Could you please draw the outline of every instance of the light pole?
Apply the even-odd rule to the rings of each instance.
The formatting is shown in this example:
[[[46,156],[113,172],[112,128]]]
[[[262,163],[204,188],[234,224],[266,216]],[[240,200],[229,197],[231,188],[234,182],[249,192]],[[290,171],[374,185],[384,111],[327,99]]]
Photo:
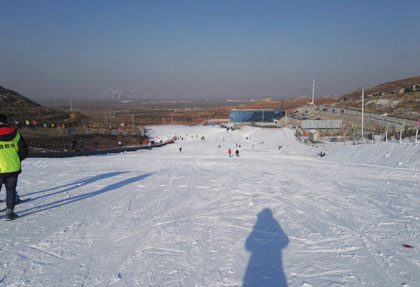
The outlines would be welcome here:
[[[362,88],[362,112],[361,110],[362,116],[361,114],[362,118],[362,127],[361,134],[362,140],[363,142],[364,134],[364,88]]]
[[[313,77],[313,82],[312,97],[312,101],[311,103],[313,106],[314,102],[314,94],[315,84],[315,80]]]
[[[132,114],[132,135],[134,135],[135,131],[134,118],[134,114]]]

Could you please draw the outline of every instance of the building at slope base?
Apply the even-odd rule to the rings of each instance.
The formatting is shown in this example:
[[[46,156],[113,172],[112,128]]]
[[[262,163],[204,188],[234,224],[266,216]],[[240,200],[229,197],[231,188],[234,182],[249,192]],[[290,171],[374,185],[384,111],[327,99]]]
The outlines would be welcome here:
[[[234,126],[249,125],[269,127],[274,127],[278,126],[278,121],[285,116],[285,110],[263,109],[232,109],[230,112],[230,124]]]

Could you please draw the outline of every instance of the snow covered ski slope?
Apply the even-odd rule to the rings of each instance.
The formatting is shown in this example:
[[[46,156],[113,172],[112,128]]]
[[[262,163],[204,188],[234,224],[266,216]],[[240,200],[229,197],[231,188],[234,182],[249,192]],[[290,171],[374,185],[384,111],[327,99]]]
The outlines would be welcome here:
[[[4,213],[0,217],[0,286],[386,286],[420,286],[420,168],[419,147],[413,144],[341,145],[313,147],[298,143],[291,130],[246,128],[232,132],[216,127],[159,126],[151,129],[155,139],[171,138],[175,135],[186,138],[163,148],[112,155],[58,159],[29,159],[24,161],[18,187],[20,196],[32,199],[17,206],[18,219],[9,223],[4,220]],[[228,157],[228,148],[240,150],[240,157]],[[328,154],[322,158],[317,156],[322,147]],[[415,248],[403,248],[404,243]],[[2,200],[5,195],[4,189],[0,194]]]

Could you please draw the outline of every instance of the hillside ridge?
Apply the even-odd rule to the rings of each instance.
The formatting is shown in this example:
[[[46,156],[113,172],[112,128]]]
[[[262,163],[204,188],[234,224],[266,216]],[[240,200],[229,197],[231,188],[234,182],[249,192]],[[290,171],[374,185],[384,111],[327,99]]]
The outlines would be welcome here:
[[[365,111],[380,114],[409,119],[416,120],[420,117],[420,76],[378,84],[373,88],[365,90]],[[334,105],[335,106],[343,108],[348,108],[357,110],[361,110],[362,100],[362,90],[358,90],[340,97]]]

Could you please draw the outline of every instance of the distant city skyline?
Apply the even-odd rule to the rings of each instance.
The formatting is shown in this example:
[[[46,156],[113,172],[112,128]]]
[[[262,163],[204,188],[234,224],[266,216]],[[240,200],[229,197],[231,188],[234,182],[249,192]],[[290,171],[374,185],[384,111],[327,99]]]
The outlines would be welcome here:
[[[35,1],[2,1],[0,12],[0,85],[18,92],[32,99],[85,99],[107,97],[167,99],[256,99],[264,97],[283,99],[312,96],[312,78],[316,79],[315,98],[345,95],[363,86],[369,88],[381,83],[420,75],[420,3],[416,1],[333,1],[220,1],[52,1]]]

